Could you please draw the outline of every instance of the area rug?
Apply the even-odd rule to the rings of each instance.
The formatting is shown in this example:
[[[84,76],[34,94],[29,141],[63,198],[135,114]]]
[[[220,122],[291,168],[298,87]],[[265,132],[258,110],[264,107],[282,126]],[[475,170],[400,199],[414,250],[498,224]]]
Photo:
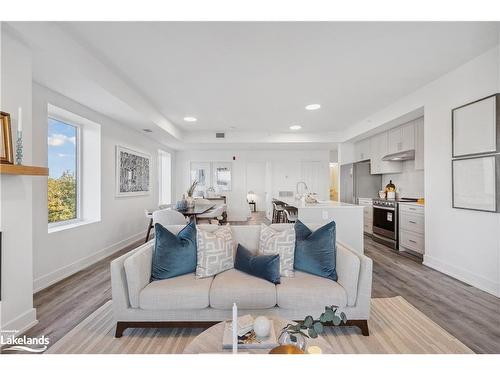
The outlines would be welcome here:
[[[372,299],[371,316],[369,321],[370,337],[361,336],[359,329],[352,327],[330,327],[322,335],[331,346],[334,353],[347,354],[448,354],[473,353],[470,349],[427,317],[402,297]],[[97,310],[52,346],[46,353],[57,354],[118,354],[122,353],[143,354],[177,354],[182,353],[187,344],[204,330],[191,328],[127,329],[121,339],[114,338],[114,326],[111,300]]]

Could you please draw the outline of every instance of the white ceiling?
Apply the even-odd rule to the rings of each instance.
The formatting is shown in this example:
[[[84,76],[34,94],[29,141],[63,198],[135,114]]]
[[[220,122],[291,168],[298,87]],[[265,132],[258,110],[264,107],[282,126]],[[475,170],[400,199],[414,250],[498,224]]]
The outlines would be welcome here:
[[[236,131],[292,132],[287,128],[294,123],[302,125],[302,132],[340,131],[478,55],[498,42],[497,23],[475,22],[405,22],[248,22],[70,22],[63,25],[75,38],[108,65],[114,67],[167,118],[185,132],[205,130],[221,131],[236,127]],[[318,111],[305,111],[304,106],[311,103],[320,103],[323,107]],[[185,123],[182,119],[186,115],[198,117],[197,123]]]
[[[138,131],[148,128],[154,131],[146,135],[173,148],[225,148],[244,147],[335,148],[337,143],[351,138],[355,124],[498,44],[498,22],[181,22],[3,22],[2,28],[31,46],[33,55],[33,77],[35,81]],[[306,111],[303,106],[319,102],[323,107],[317,111]],[[183,116],[196,116],[198,123],[184,123]],[[215,139],[214,131],[226,131],[226,139]],[[303,126],[300,131],[290,131],[289,126],[296,124]]]

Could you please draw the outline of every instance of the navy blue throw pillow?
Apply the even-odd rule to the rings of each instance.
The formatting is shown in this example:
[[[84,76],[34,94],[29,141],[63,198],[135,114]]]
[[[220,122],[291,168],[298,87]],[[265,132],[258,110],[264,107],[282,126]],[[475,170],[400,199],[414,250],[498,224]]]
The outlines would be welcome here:
[[[151,281],[166,279],[189,273],[195,272],[197,264],[197,256],[196,229],[195,225],[192,221],[176,235],[171,232],[158,223],[155,224],[155,246],[152,261],[152,274]]]
[[[253,254],[242,245],[238,244],[235,260],[234,268],[251,275],[262,278],[275,284],[280,284],[280,260],[278,254],[272,255],[257,255]]]
[[[334,221],[327,224],[313,232],[298,219],[295,224],[296,239],[294,265],[295,269],[337,281],[336,264],[336,225]]]

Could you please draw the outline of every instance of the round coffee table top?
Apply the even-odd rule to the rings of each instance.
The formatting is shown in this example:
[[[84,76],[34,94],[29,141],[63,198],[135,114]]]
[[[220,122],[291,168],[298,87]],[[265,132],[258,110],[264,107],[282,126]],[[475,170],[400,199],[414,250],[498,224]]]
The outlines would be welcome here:
[[[184,352],[186,354],[213,353],[232,353],[232,349],[223,349],[222,345],[225,322],[223,321],[207,329],[196,337],[185,347]],[[310,338],[307,339],[307,346],[319,346],[324,354],[329,354],[334,353],[326,340],[320,336],[314,339]],[[282,328],[289,324],[295,324],[294,322],[276,317],[267,317],[273,320],[273,324],[277,339],[278,338]],[[239,353],[267,354],[272,349],[239,349]]]

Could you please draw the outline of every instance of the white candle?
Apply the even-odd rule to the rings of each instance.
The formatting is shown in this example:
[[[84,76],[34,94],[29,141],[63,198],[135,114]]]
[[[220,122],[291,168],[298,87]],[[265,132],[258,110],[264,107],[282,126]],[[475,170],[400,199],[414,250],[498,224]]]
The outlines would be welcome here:
[[[232,314],[233,314],[232,319],[232,328],[233,348],[233,354],[237,354],[238,334],[237,307],[236,303],[233,303]]]
[[[309,348],[308,346],[307,353],[310,354],[322,354],[322,349],[320,347],[316,346],[310,346]]]
[[[20,107],[18,107],[18,131],[21,132],[22,132],[22,108]]]

